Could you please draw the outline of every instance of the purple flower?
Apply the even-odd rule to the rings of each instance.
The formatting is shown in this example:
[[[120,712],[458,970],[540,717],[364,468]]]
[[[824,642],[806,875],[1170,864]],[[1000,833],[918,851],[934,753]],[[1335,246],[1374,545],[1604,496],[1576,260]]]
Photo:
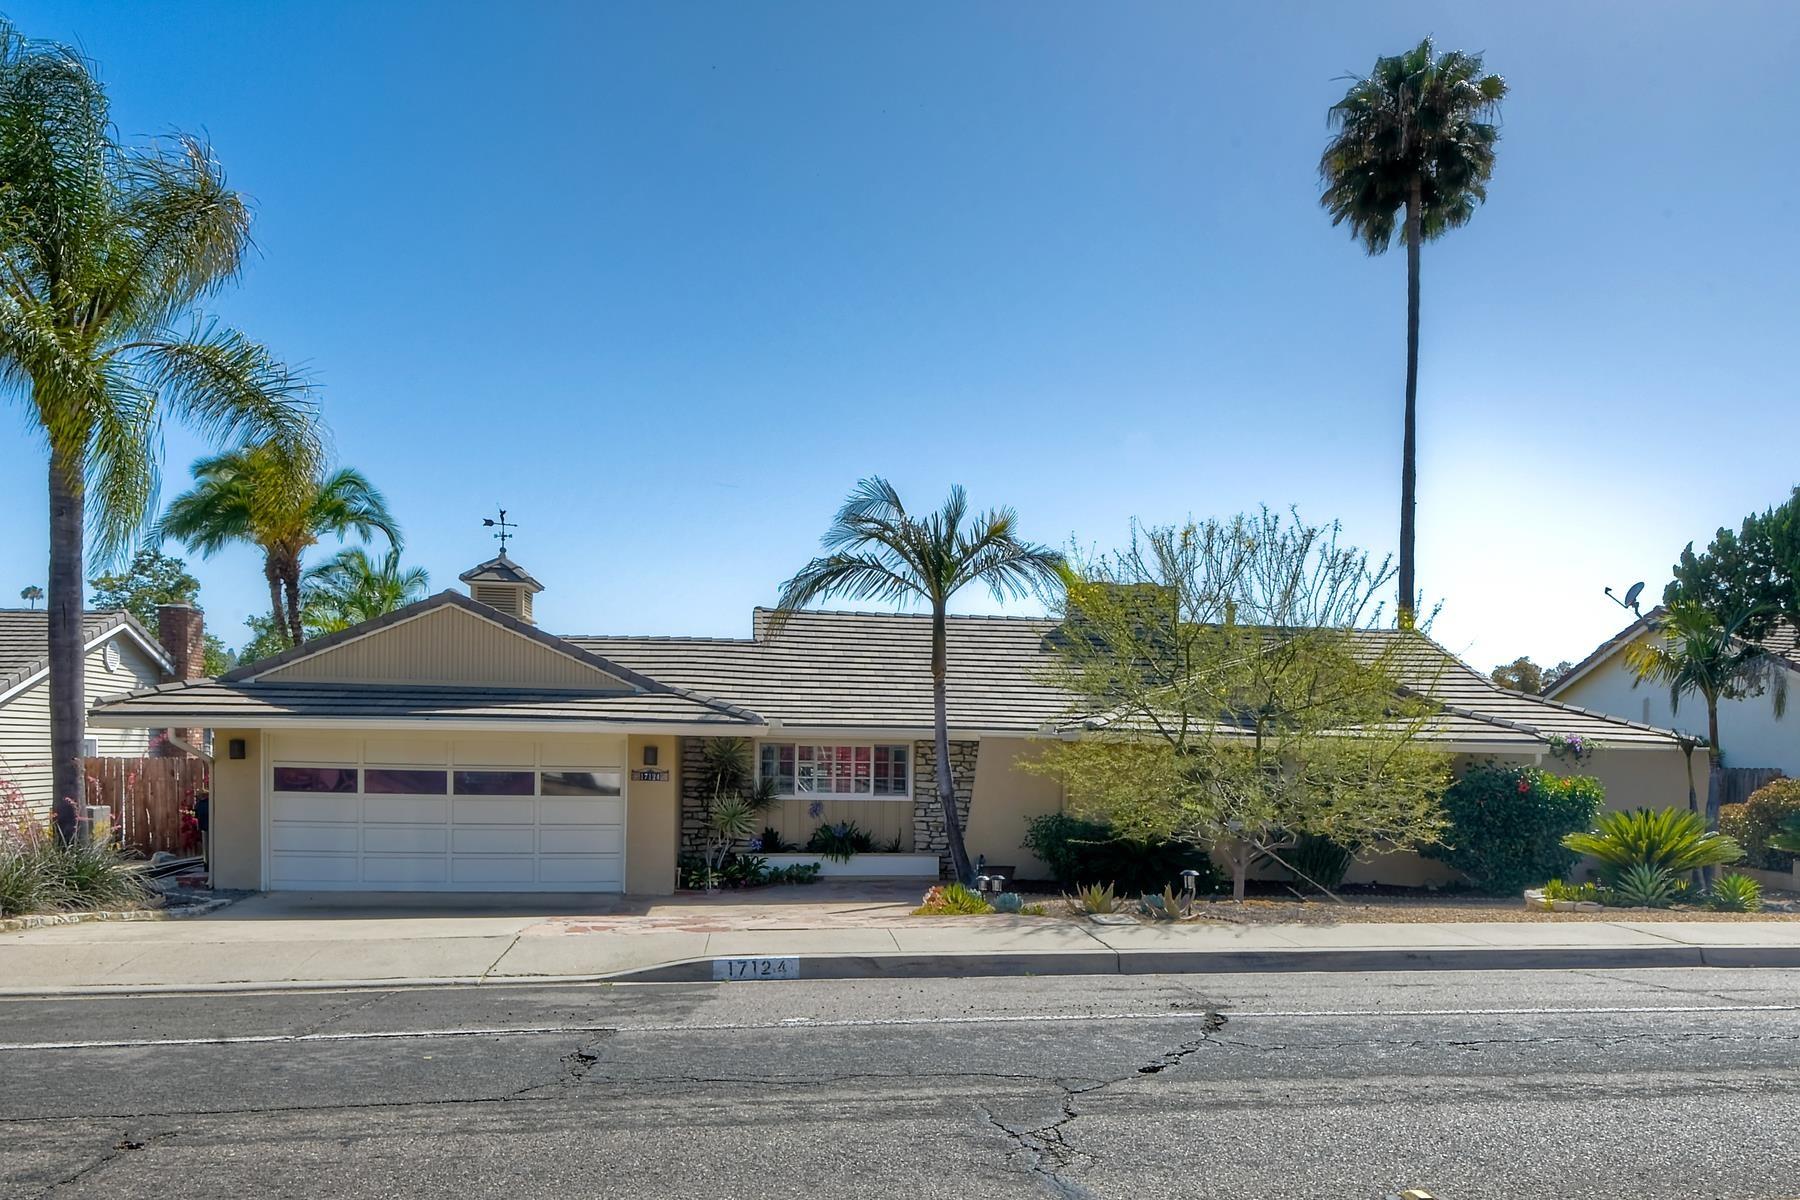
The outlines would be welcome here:
[[[817,819],[821,817],[823,812],[823,801],[815,800],[808,805],[808,816],[812,819]]]

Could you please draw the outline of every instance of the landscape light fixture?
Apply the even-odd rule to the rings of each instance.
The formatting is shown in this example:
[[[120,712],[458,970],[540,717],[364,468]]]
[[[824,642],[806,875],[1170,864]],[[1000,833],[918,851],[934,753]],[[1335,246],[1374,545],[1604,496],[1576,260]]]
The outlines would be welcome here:
[[[1193,869],[1185,869],[1181,873],[1183,895],[1192,900],[1197,894],[1197,888],[1199,872]]]

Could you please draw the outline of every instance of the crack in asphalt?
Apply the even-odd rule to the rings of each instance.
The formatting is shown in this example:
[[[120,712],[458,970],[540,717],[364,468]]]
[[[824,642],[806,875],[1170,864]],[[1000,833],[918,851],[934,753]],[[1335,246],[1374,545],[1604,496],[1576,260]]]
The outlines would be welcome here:
[[[295,1037],[306,1037],[316,1034],[343,1018],[393,997],[395,993],[391,991],[383,991],[365,998],[358,998],[340,1008],[331,1011],[324,1015],[317,1021],[296,1031]]]
[[[1105,1080],[1088,1081],[1077,1087],[1067,1080],[1056,1081],[1063,1093],[1056,1119],[1028,1128],[1004,1122],[985,1106],[977,1106],[987,1123],[1007,1136],[1014,1145],[1008,1156],[1024,1155],[1028,1170],[1039,1177],[1059,1200],[1091,1200],[1093,1193],[1068,1176],[1068,1171],[1095,1164],[1096,1157],[1069,1144],[1064,1131],[1084,1114],[1077,1108],[1081,1099],[1143,1075],[1156,1075],[1178,1065],[1207,1044],[1216,1044],[1215,1034],[1227,1024],[1227,1018],[1216,1011],[1206,1013],[1202,1036],[1185,1042],[1142,1065],[1132,1073]]]
[[[176,1136],[178,1131],[170,1129],[139,1136],[127,1132],[119,1138],[109,1150],[66,1177],[53,1181],[39,1193],[40,1198],[51,1197],[64,1188],[76,1185],[124,1155],[144,1149],[152,1143]]]

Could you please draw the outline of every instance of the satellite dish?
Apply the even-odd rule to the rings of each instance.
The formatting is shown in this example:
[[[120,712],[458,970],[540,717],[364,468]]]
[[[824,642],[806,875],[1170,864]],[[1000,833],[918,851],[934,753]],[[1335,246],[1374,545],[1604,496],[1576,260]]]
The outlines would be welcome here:
[[[1625,596],[1624,605],[1637,611],[1639,598],[1646,584],[1640,581],[1630,586]]]

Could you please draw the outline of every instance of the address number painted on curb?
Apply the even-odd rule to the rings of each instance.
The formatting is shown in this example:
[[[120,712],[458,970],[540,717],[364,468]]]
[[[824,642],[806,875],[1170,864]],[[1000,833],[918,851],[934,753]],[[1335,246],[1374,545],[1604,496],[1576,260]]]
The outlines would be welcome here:
[[[796,957],[745,957],[741,958],[721,958],[713,960],[713,977],[716,981],[781,980],[800,978],[800,959]]]

